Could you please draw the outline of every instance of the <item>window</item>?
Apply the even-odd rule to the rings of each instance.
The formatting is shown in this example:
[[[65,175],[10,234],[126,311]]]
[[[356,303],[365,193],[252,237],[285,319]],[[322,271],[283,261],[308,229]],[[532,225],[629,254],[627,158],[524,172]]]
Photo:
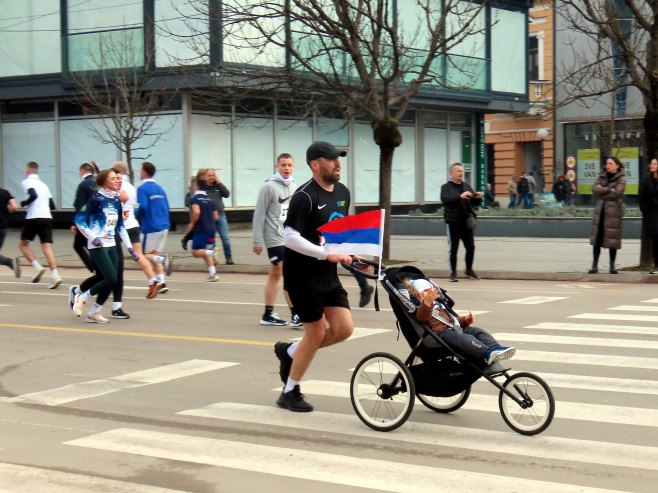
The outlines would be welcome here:
[[[539,39],[533,36],[529,38],[528,59],[528,77],[530,81],[536,81],[540,80],[539,61]]]
[[[525,11],[514,11],[492,8],[491,47],[491,90],[496,91],[521,94],[527,93],[527,61],[526,44],[518,41],[527,38],[527,16]]]

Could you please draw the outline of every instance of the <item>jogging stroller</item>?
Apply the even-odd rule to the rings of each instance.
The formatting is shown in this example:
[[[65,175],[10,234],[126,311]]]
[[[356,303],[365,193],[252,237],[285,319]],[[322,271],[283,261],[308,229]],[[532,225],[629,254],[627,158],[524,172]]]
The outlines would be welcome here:
[[[472,384],[480,378],[486,379],[500,391],[498,398],[499,409],[506,424],[515,431],[524,435],[535,435],[548,428],[554,416],[555,404],[551,389],[540,377],[528,372],[511,373],[499,362],[489,365],[466,358],[450,347],[426,325],[417,321],[414,315],[416,307],[407,295],[403,279],[427,279],[417,267],[405,266],[393,268],[382,267],[381,285],[389,295],[391,305],[397,321],[398,331],[402,333],[412,350],[404,362],[392,354],[378,351],[363,358],[356,367],[351,378],[350,395],[354,410],[362,422],[376,431],[391,431],[402,425],[411,414],[416,396],[424,406],[436,412],[445,413],[456,411],[465,404],[469,397]],[[441,306],[455,316],[454,302],[443,289],[439,288]],[[370,261],[355,258],[354,265],[344,267],[353,272],[360,270],[357,264],[379,265]],[[368,274],[369,278],[380,279],[378,275]]]

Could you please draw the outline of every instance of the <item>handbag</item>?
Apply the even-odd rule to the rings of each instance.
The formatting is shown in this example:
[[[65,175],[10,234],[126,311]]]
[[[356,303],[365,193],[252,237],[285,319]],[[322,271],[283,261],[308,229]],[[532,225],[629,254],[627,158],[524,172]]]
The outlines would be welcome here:
[[[475,230],[477,226],[477,222],[476,217],[473,213],[468,213],[467,215],[466,222],[467,228],[470,230]]]

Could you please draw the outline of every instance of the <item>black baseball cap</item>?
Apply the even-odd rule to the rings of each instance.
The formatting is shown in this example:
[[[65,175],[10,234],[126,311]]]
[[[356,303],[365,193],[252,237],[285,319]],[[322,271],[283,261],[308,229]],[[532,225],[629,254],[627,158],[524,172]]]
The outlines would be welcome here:
[[[345,157],[347,153],[345,150],[340,150],[330,143],[322,141],[317,141],[309,146],[306,152],[307,165],[312,161],[322,157],[329,159],[335,159],[339,157]]]

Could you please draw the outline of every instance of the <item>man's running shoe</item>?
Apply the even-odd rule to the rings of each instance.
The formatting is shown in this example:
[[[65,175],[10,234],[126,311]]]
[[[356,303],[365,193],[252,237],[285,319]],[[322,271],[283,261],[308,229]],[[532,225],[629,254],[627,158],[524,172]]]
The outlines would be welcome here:
[[[449,281],[452,282],[458,282],[458,278],[456,273],[451,273],[450,276]]]
[[[157,291],[160,294],[168,293],[169,289],[166,284],[167,283],[159,283],[158,285],[160,286]]]
[[[269,326],[284,326],[288,323],[285,320],[278,318],[278,314],[274,313],[267,315],[265,313],[260,321],[260,325]]]
[[[290,392],[282,392],[280,396],[276,402],[278,406],[295,412],[308,412],[313,411],[313,406],[304,400],[304,396],[300,390],[300,386],[296,385]]]
[[[235,265],[235,263],[231,255],[228,256],[227,255],[225,261],[226,265]]]
[[[122,308],[119,308],[115,310],[112,310],[111,315],[112,318],[121,319],[129,319],[130,315],[123,311]]]
[[[489,365],[495,362],[509,359],[514,356],[516,349],[512,347],[497,346],[497,347],[491,350],[488,356],[485,360],[486,364]]]
[[[33,283],[38,283],[41,279],[41,278],[46,271],[45,267],[41,266],[39,266],[39,268],[36,272],[31,281]]]
[[[298,328],[303,327],[303,324],[300,319],[298,314],[294,313],[296,314],[293,314],[290,322],[289,325],[292,328]]]
[[[99,313],[97,313],[93,315],[87,315],[85,320],[89,323],[93,323],[106,324],[110,321]]]
[[[163,287],[164,283],[160,283],[156,282],[157,283],[149,284],[148,288],[148,292],[146,296],[146,299],[154,299],[157,295],[160,289]]]
[[[472,270],[467,270],[464,272],[465,276],[473,280],[480,280],[480,278],[475,271],[471,269]]]
[[[75,285],[71,285],[69,288],[68,293],[68,301],[69,307],[72,311],[73,310],[75,299],[75,290],[79,287]]]
[[[279,373],[281,381],[285,384],[289,376],[290,371],[292,363],[292,359],[289,355],[287,351],[291,344],[286,342],[278,341],[274,346],[274,351],[276,355],[280,362]]]
[[[52,278],[51,282],[48,287],[50,289],[55,289],[62,283],[62,279],[61,276],[57,275],[56,276]]]
[[[165,259],[165,266],[164,264],[165,272],[166,276],[170,276],[172,274],[173,268],[173,258],[172,254],[168,253],[170,254],[166,254]]]
[[[80,317],[86,303],[81,294],[76,294],[74,298],[74,301],[72,309],[75,315],[79,317]]]
[[[21,278],[21,274],[20,257],[16,257],[13,261],[13,265],[12,267],[16,278]]]
[[[366,288],[361,290],[360,295],[359,307],[365,307],[370,302],[374,289],[373,287],[368,285]]]
[[[207,281],[210,282],[217,282],[219,279],[219,277],[215,274],[207,276]]]

